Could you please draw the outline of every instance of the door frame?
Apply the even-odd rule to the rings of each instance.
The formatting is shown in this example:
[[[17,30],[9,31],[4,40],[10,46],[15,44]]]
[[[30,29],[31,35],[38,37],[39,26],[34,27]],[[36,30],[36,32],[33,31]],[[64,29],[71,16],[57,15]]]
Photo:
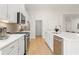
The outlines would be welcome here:
[[[42,26],[43,28],[42,20],[35,20],[35,32],[35,36],[42,36],[43,32],[42,34],[43,29]],[[37,25],[36,27],[37,23],[36,24],[37,21],[41,21],[41,35],[37,35],[36,30]]]

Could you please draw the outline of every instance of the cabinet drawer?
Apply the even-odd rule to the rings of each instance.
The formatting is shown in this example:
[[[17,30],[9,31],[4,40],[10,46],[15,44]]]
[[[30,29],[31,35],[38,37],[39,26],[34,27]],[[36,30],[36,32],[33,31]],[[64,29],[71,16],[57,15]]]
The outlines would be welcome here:
[[[7,55],[13,50],[18,47],[18,40],[10,44],[3,49],[2,50],[2,55]]]

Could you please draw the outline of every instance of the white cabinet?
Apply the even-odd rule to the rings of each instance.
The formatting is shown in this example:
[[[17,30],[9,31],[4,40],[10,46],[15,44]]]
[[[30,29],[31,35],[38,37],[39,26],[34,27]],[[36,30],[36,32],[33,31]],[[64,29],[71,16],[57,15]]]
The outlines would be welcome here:
[[[0,50],[0,54],[3,55],[24,55],[24,36],[21,36],[20,38],[13,42],[7,45],[7,46]]]
[[[8,12],[7,8],[7,4],[0,4],[0,20],[6,19],[4,20],[6,20],[8,16],[7,15],[7,10]]]
[[[16,23],[17,21],[17,12],[20,12],[24,14],[26,13],[25,8],[23,4],[0,4],[0,20],[6,20],[10,22]]]
[[[8,7],[8,16],[9,20],[15,22],[16,24],[17,20],[17,12],[20,12],[20,5],[16,4],[9,4]]]
[[[13,52],[16,54],[18,54],[18,44],[18,40],[16,41],[11,44],[10,44],[1,50],[2,51],[2,55],[8,55],[12,54],[13,51],[16,51],[17,53]]]
[[[21,37],[19,40],[19,55],[23,55],[24,53],[24,37]]]
[[[49,31],[47,32],[45,32],[45,40],[49,47],[49,49],[50,47],[53,52],[53,33]]]
[[[18,50],[17,52],[18,48],[16,48],[11,52],[10,51],[9,55],[18,55]]]

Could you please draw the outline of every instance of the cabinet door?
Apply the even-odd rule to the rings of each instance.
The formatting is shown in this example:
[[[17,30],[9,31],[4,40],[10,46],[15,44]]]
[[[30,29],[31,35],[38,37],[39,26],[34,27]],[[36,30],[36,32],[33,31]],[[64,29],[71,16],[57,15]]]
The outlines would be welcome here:
[[[0,4],[0,16],[1,20],[7,20],[7,16],[8,18],[7,13],[7,4]]]
[[[16,47],[16,48],[12,50],[9,54],[10,55],[18,55],[18,47]]]
[[[16,24],[17,20],[17,12],[21,11],[20,10],[20,5],[16,4],[11,4],[9,5],[8,6],[8,17],[10,20],[11,21],[15,22]]]
[[[19,41],[19,55],[24,55],[24,36],[20,38]]]
[[[63,49],[62,46],[63,48],[62,44],[63,42],[61,38],[56,36],[54,36],[54,54],[57,55],[61,55],[63,50]]]
[[[16,49],[16,53],[15,51],[14,54],[18,54],[18,40],[10,44],[1,50],[2,51],[2,55],[8,55],[13,54],[13,50],[14,52]]]

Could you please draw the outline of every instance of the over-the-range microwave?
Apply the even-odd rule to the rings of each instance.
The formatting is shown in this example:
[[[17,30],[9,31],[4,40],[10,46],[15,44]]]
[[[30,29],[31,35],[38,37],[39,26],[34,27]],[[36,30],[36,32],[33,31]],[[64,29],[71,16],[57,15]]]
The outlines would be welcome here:
[[[25,24],[25,15],[24,17],[23,13],[19,12],[17,12],[17,24]]]

